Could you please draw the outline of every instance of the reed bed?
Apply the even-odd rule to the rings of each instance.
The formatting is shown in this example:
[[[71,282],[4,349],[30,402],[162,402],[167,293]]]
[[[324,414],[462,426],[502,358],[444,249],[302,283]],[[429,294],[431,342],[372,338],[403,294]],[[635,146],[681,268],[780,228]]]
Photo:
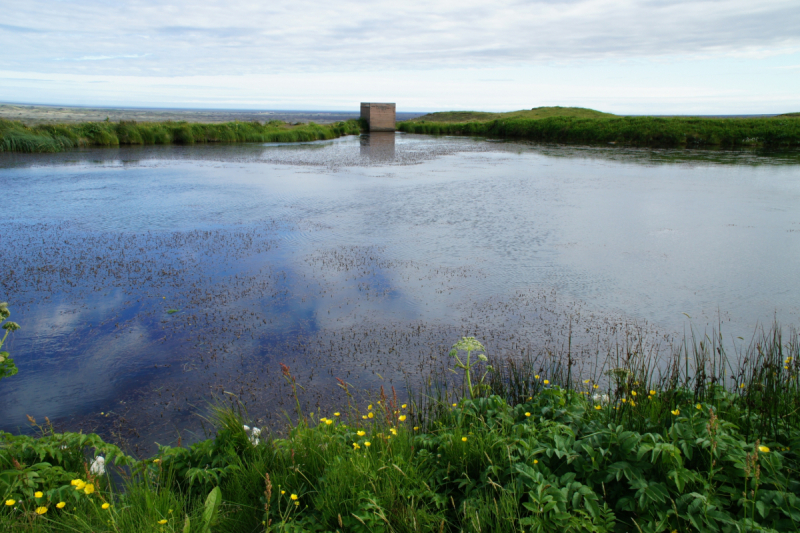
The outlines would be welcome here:
[[[444,135],[469,135],[496,138],[520,139],[548,143],[601,144],[617,144],[637,146],[666,147],[735,147],[754,146],[795,148],[800,146],[800,119],[796,117],[785,117],[742,119],[731,119],[635,117],[590,118],[555,116],[541,119],[516,118],[454,123],[413,121],[402,122],[397,125],[397,130],[409,133]]]
[[[680,346],[652,347],[634,330],[590,365],[573,360],[570,342],[559,352],[543,351],[523,358],[492,360],[475,339],[463,339],[453,347],[453,372],[432,378],[406,402],[390,389],[363,398],[341,379],[340,407],[304,413],[297,397],[299,384],[285,365],[282,373],[294,396],[295,412],[288,416],[285,436],[249,426],[247,409],[231,395],[218,401],[207,418],[216,435],[191,446],[161,446],[158,455],[138,461],[94,435],[58,434],[48,424],[38,425],[39,437],[0,434],[0,495],[4,499],[0,519],[5,531],[267,531],[530,532],[797,531],[800,526],[800,487],[797,450],[800,445],[800,388],[798,384],[800,335],[778,326],[762,330],[728,355],[719,334],[689,334]],[[104,469],[98,469],[96,456],[104,457]]]
[[[361,130],[359,122],[354,120],[326,125],[312,123],[292,125],[279,121],[271,121],[263,124],[259,122],[233,122],[218,124],[207,124],[179,122],[139,123],[134,121],[106,122],[95,122],[72,124],[26,126],[20,122],[0,119],[0,152],[58,152],[74,148],[100,146],[207,143],[228,142],[304,142],[337,138],[344,135],[359,134]]]

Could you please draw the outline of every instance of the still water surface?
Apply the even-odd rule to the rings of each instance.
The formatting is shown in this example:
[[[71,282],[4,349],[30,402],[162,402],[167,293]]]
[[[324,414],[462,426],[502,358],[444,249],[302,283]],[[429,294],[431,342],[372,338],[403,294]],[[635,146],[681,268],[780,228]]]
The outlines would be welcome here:
[[[199,431],[197,414],[214,395],[237,394],[260,424],[276,420],[288,407],[278,362],[289,364],[306,388],[304,402],[324,409],[342,400],[334,381],[337,376],[365,390],[413,383],[441,363],[447,347],[465,333],[482,337],[491,353],[511,355],[565,343],[571,326],[589,358],[592,342],[625,324],[636,324],[667,342],[693,326],[701,330],[721,324],[725,338],[749,337],[758,323],[796,325],[800,316],[800,157],[796,154],[643,150],[546,146],[459,138],[375,134],[300,145],[177,146],[91,150],[48,156],[0,155],[0,182],[4,203],[0,300],[10,301],[13,319],[22,325],[8,345],[21,373],[0,383],[0,429],[23,429],[26,414],[50,418],[66,429],[99,429],[133,444],[174,441],[181,432]]]

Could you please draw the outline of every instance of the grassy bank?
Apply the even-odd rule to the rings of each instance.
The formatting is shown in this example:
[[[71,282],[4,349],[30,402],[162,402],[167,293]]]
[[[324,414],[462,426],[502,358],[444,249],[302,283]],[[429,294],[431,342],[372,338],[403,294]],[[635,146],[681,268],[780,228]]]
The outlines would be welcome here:
[[[463,338],[449,355],[460,378],[450,387],[437,380],[405,404],[387,390],[370,399],[357,399],[344,381],[338,411],[302,412],[299,404],[284,438],[244,427],[249,417],[238,403],[218,404],[211,417],[217,436],[188,447],[162,447],[155,457],[136,461],[93,435],[58,434],[45,424],[37,438],[0,433],[0,523],[5,531],[299,532],[303,531],[408,532],[530,532],[797,531],[800,526],[800,480],[797,450],[800,445],[800,390],[798,383],[800,336],[775,329],[755,339],[732,365],[715,335],[689,340],[659,362],[634,339],[609,356],[596,375],[578,376],[568,353],[555,359],[549,352],[515,362],[486,360],[479,342]],[[95,455],[105,458],[105,475],[92,462]],[[290,369],[283,367],[287,384],[296,388]]]
[[[44,125],[28,127],[20,122],[0,119],[0,152],[58,152],[78,147],[131,145],[174,144],[187,144],[217,142],[303,142],[336,138],[345,135],[361,133],[358,121],[349,121],[326,125],[313,124],[290,125],[280,121],[271,121],[264,124],[257,122],[233,122],[218,124],[206,124],[179,122],[138,123],[134,121],[108,122],[91,122],[76,124]]]
[[[433,121],[423,117],[415,121],[402,122],[397,125],[398,130],[409,133],[483,136],[494,138],[522,139],[547,143],[616,144],[659,147],[737,147],[741,146],[800,147],[800,117],[784,117],[745,119],[713,119],[674,117],[669,118],[651,117],[604,117],[550,116],[543,118],[500,118],[488,120],[472,120],[465,122]]]
[[[483,122],[495,120],[520,119],[539,119],[555,117],[594,118],[605,118],[614,117],[615,115],[586,108],[551,106],[501,113],[466,111],[434,112],[418,117],[406,122],[417,123],[448,123]]]

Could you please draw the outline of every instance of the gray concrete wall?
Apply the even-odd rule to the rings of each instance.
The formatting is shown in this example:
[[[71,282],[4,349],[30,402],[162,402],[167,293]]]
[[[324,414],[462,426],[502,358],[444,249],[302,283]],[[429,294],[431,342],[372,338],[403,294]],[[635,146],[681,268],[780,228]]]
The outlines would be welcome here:
[[[396,103],[361,103],[361,118],[366,120],[369,126],[370,132],[377,131],[395,131],[396,113]]]

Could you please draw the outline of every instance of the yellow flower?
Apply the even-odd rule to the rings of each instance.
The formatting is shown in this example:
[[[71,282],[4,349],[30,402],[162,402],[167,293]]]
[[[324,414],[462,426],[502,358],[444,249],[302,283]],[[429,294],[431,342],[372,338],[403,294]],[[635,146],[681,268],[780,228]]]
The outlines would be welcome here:
[[[676,409],[670,412],[675,416],[678,416],[680,413],[679,409]]]
[[[770,448],[766,446],[762,445],[758,447],[759,451],[760,451],[763,453],[768,453],[770,452]]]
[[[545,385],[548,385],[550,383],[549,380],[545,379],[544,382]]]
[[[320,422],[324,422],[328,419],[324,417],[320,419]]]
[[[390,428],[390,432],[394,435],[396,436],[397,434],[397,432],[395,428]]]
[[[401,407],[402,409],[406,409],[407,408],[407,404],[402,404]]]
[[[699,402],[697,405],[696,403],[696,409],[698,410],[702,410],[702,406]]]
[[[161,460],[159,459],[155,459],[154,458],[153,463],[157,463],[156,464],[161,462]]]
[[[89,495],[93,493],[95,490],[94,485],[92,484],[87,484],[84,489],[85,494]]]
[[[371,403],[369,406],[368,404],[368,410],[372,410],[373,407]]]
[[[360,436],[364,436],[365,434],[365,432],[360,430],[358,432],[357,430],[357,435]]]
[[[418,426],[414,426],[413,429],[415,431],[417,431],[419,429]]]
[[[48,508],[43,506],[41,506],[37,508],[36,507],[35,511],[38,515],[42,515],[46,513],[48,510]]]
[[[365,447],[369,447],[371,446],[371,442],[369,441],[365,441],[364,444]]]
[[[281,490],[281,494],[284,495],[285,494],[285,490]]]
[[[83,490],[86,485],[86,483],[81,480],[78,480],[78,482],[75,486],[75,490]]]
[[[334,415],[334,416],[339,417],[340,415],[340,413],[339,412],[335,412]]]
[[[112,506],[108,503],[104,503],[101,507],[102,509],[106,510],[110,508]]]
[[[13,499],[9,499],[5,501],[5,505],[7,506],[11,506],[15,505],[16,501]]]
[[[622,398],[622,402],[625,403],[627,402],[627,399],[626,398]]]
[[[462,442],[466,442],[467,441],[467,437],[463,437],[461,438]]]
[[[534,464],[538,464],[538,460],[535,459],[534,462]]]
[[[35,498],[41,498],[43,497],[43,493],[40,491],[38,491],[34,493]]]
[[[650,389],[649,394],[654,396],[656,393],[656,391],[655,390],[651,390]]]
[[[355,451],[356,450],[360,449],[360,446],[356,443],[354,441],[353,446]]]
[[[740,384],[740,389],[744,389],[745,387],[744,383]]]
[[[539,375],[535,375],[535,379],[538,379],[536,380],[540,379],[540,376]]]
[[[82,483],[83,483],[83,481],[79,479],[74,479],[71,481],[71,485],[76,486]]]
[[[294,504],[295,506],[299,506],[299,501],[295,501]]]
[[[634,407],[635,407],[636,404],[635,401],[631,400],[630,403],[631,406]]]
[[[599,385],[595,384],[593,386],[594,389],[598,389],[599,387]]]
[[[367,416],[368,416],[368,418],[372,419],[374,416],[373,412],[369,412]]]
[[[169,521],[165,519],[163,519],[158,521],[158,524],[163,525],[167,523]]]
[[[525,416],[528,417],[532,416],[531,415],[531,413],[529,412],[525,412]]]
[[[325,420],[326,425],[330,425],[334,422],[332,420],[328,419]]]
[[[365,419],[366,421],[367,417],[366,415],[362,415],[362,419]]]
[[[291,494],[290,498],[292,499],[290,500],[298,500],[298,496],[295,494]]]
[[[407,415],[400,415],[398,418],[401,422],[405,421],[407,417],[405,416]]]
[[[597,410],[601,410],[601,406],[599,405],[595,405],[594,409]]]
[[[66,503],[62,501],[57,504],[56,505],[57,508],[60,509],[64,508],[66,505]]]
[[[636,391],[632,391],[631,394],[631,395],[635,397],[636,395],[637,397],[637,393]]]
[[[589,381],[591,380],[587,379],[585,381],[584,379],[584,384],[587,384],[591,382]]]

